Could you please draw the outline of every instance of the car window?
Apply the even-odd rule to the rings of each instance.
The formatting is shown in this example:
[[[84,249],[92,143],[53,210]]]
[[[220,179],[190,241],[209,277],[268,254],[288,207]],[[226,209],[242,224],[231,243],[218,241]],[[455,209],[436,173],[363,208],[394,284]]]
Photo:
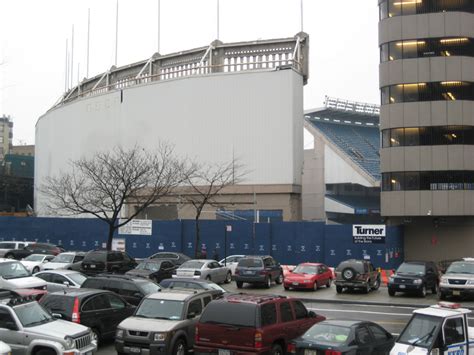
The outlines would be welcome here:
[[[217,262],[212,262],[211,265],[212,263],[212,268],[219,268],[222,266]]]
[[[365,327],[360,327],[356,329],[356,338],[358,343],[361,344],[369,344],[371,341],[371,337],[369,332],[367,328]]]
[[[265,267],[270,267],[272,266],[272,262],[270,258],[266,258],[265,260],[264,258],[264,263]]]
[[[15,249],[15,243],[0,243],[0,249]],[[20,247],[20,243],[18,247],[19,249]]]
[[[100,286],[97,288],[107,290],[117,293],[119,293],[120,292],[123,286],[122,287],[122,282],[121,282],[117,280],[110,280],[112,279],[106,280],[102,279],[101,281],[100,279]]]
[[[293,321],[293,315],[291,309],[290,303],[288,302],[284,302],[280,304],[280,310],[281,318],[282,322],[286,322]]]
[[[122,285],[121,289],[119,292],[119,294],[126,296],[135,296],[136,293],[141,293],[139,289],[134,283],[130,282],[124,282]]]
[[[381,340],[386,340],[388,337],[387,333],[382,329],[378,326],[374,325],[370,325],[368,326],[373,335],[375,339],[376,340],[380,341]]]
[[[63,284],[65,282],[70,282],[64,276],[56,274],[53,274],[51,278],[51,282],[54,283],[59,284]]]
[[[188,311],[187,313],[188,317],[191,313],[194,313],[194,315],[198,315],[201,314],[202,310],[202,306],[201,299],[198,299],[191,301],[188,307]]]
[[[106,296],[112,309],[122,309],[126,307],[126,305],[123,300],[118,297],[118,296],[111,294],[107,294]]]
[[[307,313],[308,313],[306,308],[301,301],[294,301],[292,302],[294,307],[296,319],[302,319],[307,317]]]
[[[0,308],[0,328],[10,328],[12,323],[15,324],[15,323],[11,314],[8,310],[4,308]]]
[[[49,255],[45,257],[45,260],[50,261],[53,259],[54,259],[55,256],[53,255]]]
[[[212,301],[212,298],[210,296],[206,296],[203,298],[204,306],[204,307]]]
[[[76,255],[74,258],[73,263],[75,263],[83,260],[84,258],[84,256],[80,255]]]
[[[91,262],[105,262],[107,253],[99,251],[91,251],[93,252],[89,252],[84,258],[84,261]]]
[[[86,302],[82,308],[83,311],[92,311],[108,309],[110,308],[110,305],[108,300],[105,295],[97,295],[86,301]]]
[[[25,247],[26,245],[23,243],[19,243],[18,245],[18,249],[21,249]]]
[[[261,323],[262,327],[274,324],[277,322],[277,318],[276,307],[275,303],[268,303],[261,306]]]
[[[454,344],[460,343],[464,341],[464,333],[463,322],[462,318],[458,317],[459,318],[448,319],[446,320],[443,331],[444,331],[445,341],[447,346]]]
[[[51,282],[52,278],[52,274],[48,273],[44,273],[40,274],[35,274],[35,277],[41,278],[43,280],[47,282]]]
[[[262,259],[256,258],[245,258],[240,260],[239,261],[238,266],[241,267],[261,267],[263,266],[262,261]]]
[[[82,286],[83,288],[100,289],[105,288],[104,280],[89,278],[84,282]]]

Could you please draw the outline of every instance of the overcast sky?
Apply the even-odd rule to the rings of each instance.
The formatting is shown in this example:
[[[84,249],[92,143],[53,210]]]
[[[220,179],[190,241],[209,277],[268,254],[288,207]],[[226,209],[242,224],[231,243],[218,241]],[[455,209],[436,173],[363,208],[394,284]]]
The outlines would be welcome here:
[[[80,78],[86,77],[87,10],[91,11],[90,58],[89,77],[107,70],[114,63],[115,51],[115,0],[0,0],[0,62],[5,62],[0,67],[0,112],[12,116],[14,123],[14,143],[34,143],[35,125],[38,118],[56,102],[64,90],[66,38],[71,42],[71,26],[75,25],[74,70],[74,81],[77,82],[77,63],[80,67]],[[325,95],[373,103],[379,103],[377,27],[378,15],[377,2],[373,0],[304,0],[304,31],[310,35],[310,80],[305,89],[305,109],[322,106]],[[300,29],[300,0],[220,0],[220,40],[228,42],[287,37],[293,37]],[[216,0],[161,0],[161,55],[207,45],[216,38]],[[157,0],[119,0],[119,23],[118,66],[149,58],[157,49]]]

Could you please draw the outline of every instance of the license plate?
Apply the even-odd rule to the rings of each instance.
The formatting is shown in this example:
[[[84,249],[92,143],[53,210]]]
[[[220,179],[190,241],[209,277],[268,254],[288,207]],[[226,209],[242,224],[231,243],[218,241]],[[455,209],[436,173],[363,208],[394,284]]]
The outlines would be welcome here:
[[[304,353],[304,355],[317,355],[317,351],[313,350],[305,350]]]
[[[251,271],[245,271],[245,274],[247,275],[251,275],[255,272]]]
[[[96,265],[91,265],[88,267],[92,268],[96,268]]]
[[[141,349],[136,347],[131,347],[130,350],[131,353],[141,353]]]
[[[399,285],[400,290],[401,289],[405,289],[407,287],[404,285]]]
[[[296,286],[299,285],[299,284],[300,283],[296,282],[291,283]]]
[[[460,296],[461,294],[461,292],[459,291],[452,291],[453,296]]]
[[[231,354],[230,351],[231,350],[219,349],[218,350],[218,355],[229,355]]]

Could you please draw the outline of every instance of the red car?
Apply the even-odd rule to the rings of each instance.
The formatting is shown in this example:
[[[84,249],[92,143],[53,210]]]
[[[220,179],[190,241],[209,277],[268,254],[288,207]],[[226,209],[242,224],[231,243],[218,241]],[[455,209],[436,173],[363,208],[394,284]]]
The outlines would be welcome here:
[[[284,354],[289,343],[303,334],[316,323],[323,321],[324,317],[307,310],[305,306],[300,300],[279,296],[240,294],[232,294],[223,299],[213,301],[206,306],[197,324],[195,334],[195,354],[230,354],[234,355],[247,354],[262,354],[279,355]]]
[[[284,286],[285,290],[294,289],[311,289],[316,290],[323,285],[329,288],[331,285],[333,278],[333,273],[327,266],[321,263],[301,263],[294,269],[288,273],[284,280]]]

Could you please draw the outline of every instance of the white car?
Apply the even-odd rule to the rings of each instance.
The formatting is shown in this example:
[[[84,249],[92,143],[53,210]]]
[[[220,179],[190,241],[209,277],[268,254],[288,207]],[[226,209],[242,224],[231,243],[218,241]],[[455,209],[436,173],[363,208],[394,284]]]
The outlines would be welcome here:
[[[179,277],[183,277],[203,279],[217,283],[230,283],[232,279],[232,274],[229,268],[225,267],[217,261],[213,260],[206,260],[196,259],[194,260],[189,260],[184,263],[176,270],[176,274],[172,276],[174,278]]]
[[[43,280],[47,283],[47,292],[54,292],[63,290],[67,288],[81,288],[81,286],[87,278],[87,277],[79,272],[70,270],[64,270],[61,269],[57,270],[47,270],[38,272],[35,276]]]
[[[0,342],[0,355],[11,355],[11,350],[10,346],[5,343],[1,341]]]
[[[56,257],[54,255],[36,254],[32,254],[25,258],[20,261],[25,267],[27,270],[34,274],[42,270],[45,263],[47,263]]]
[[[0,257],[4,257],[7,252],[11,250],[23,249],[25,247],[29,244],[35,242],[15,241],[2,241],[4,242],[0,242]]]
[[[72,265],[80,262],[84,259],[85,253],[83,252],[65,252],[60,254],[59,254],[52,260],[46,265],[44,265],[43,270],[71,269]]]
[[[227,267],[231,270],[232,275],[236,274],[235,273],[235,270],[238,264],[239,260],[246,256],[244,255],[230,255],[232,256],[228,256],[220,261],[220,265],[221,264]]]
[[[46,290],[46,282],[37,277],[31,276],[31,273],[25,268],[23,264],[19,261],[8,259],[0,259],[0,289],[14,290],[19,288],[28,289],[30,288]]]

